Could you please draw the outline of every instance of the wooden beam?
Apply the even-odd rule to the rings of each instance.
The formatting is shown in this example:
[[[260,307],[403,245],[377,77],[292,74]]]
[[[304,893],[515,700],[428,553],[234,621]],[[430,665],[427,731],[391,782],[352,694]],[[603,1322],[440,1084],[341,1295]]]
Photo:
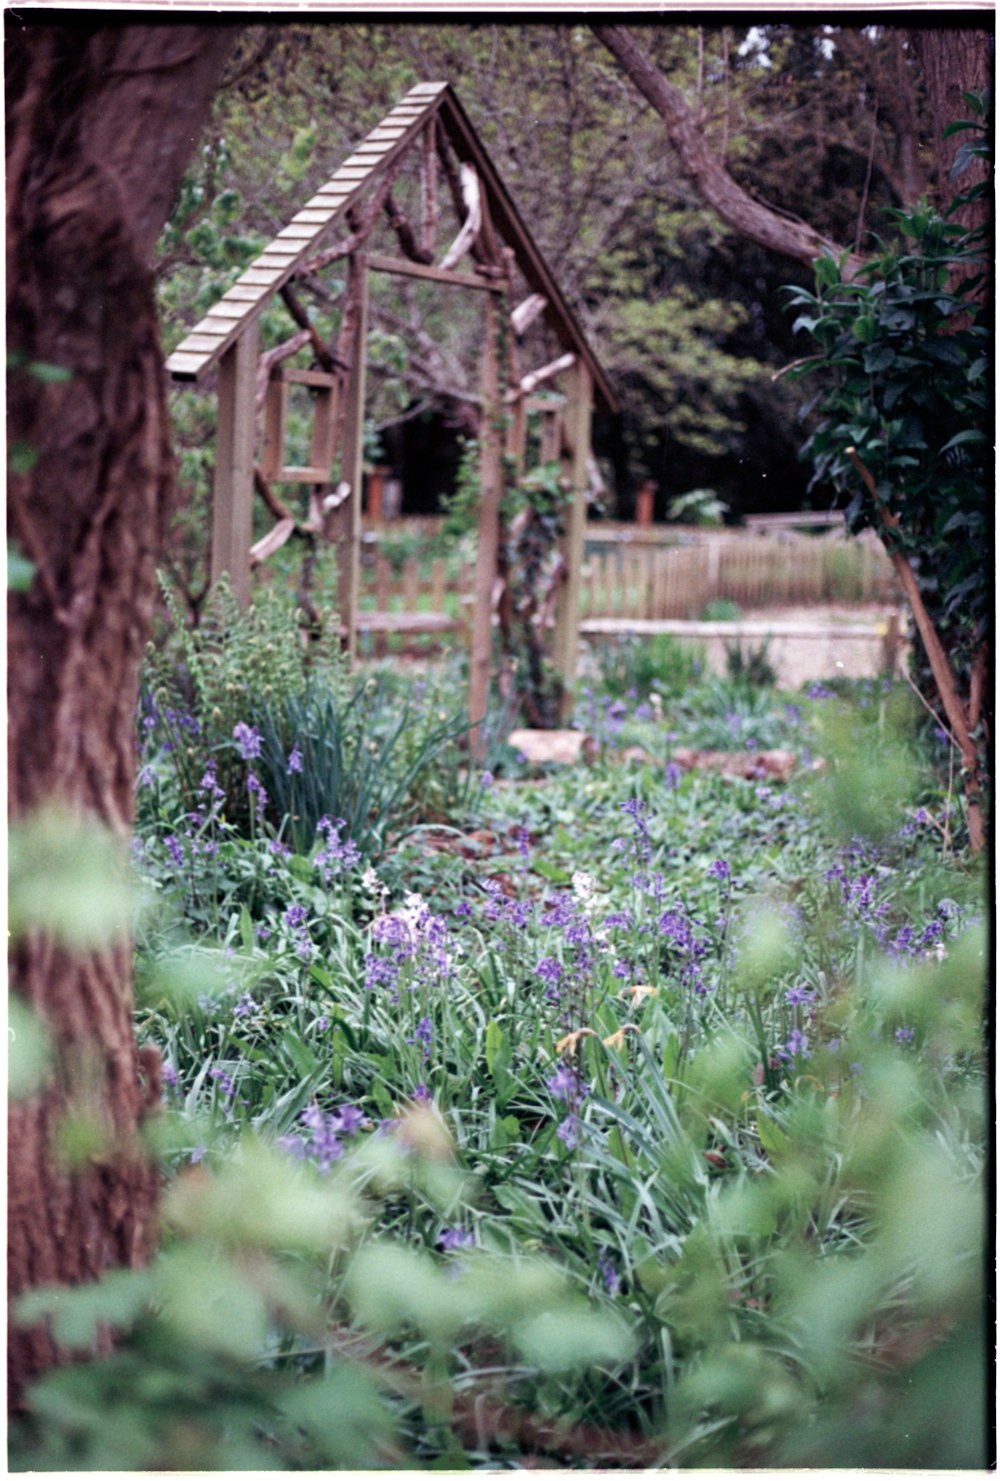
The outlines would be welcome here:
[[[547,316],[564,349],[575,349],[587,363],[597,392],[608,410],[614,413],[618,408],[617,398],[603,369],[587,342],[554,277],[453,90],[449,85],[440,101],[438,116],[443,130],[459,159],[475,168],[481,187],[486,191],[493,222],[500,234],[515,250],[519,267],[530,289],[543,295],[548,301]]]
[[[565,426],[571,450],[569,469],[571,492],[562,552],[568,574],[557,595],[553,661],[563,680],[562,718],[566,719],[570,713],[577,666],[580,596],[587,510],[588,469],[593,389],[589,368],[581,358],[570,371],[565,418]]]
[[[422,248],[433,256],[435,250],[436,230],[439,213],[437,194],[437,171],[436,120],[432,117],[423,130],[421,137],[420,208],[420,239]]]
[[[214,584],[224,572],[228,573],[233,592],[242,607],[248,606],[250,597],[249,551],[251,546],[255,451],[255,402],[258,341],[257,322],[252,321],[219,362],[218,413],[214,471],[211,579]]]
[[[479,234],[482,222],[482,199],[480,183],[475,169],[472,165],[463,162],[460,168],[461,186],[466,215],[458,234],[441,261],[442,270],[453,268],[469,249]]]
[[[548,364],[523,376],[517,389],[507,393],[506,401],[512,402],[520,396],[528,396],[542,384],[569,369],[576,363],[576,355],[572,352],[567,352]]]
[[[261,456],[261,470],[265,478],[272,482],[278,477],[283,466],[287,411],[288,387],[283,377],[278,376],[269,381],[265,395],[263,442]]]
[[[542,293],[533,293],[513,309],[511,319],[514,330],[516,336],[521,337],[529,326],[548,305],[548,301]]]
[[[497,292],[502,292],[502,284],[471,274],[457,272],[404,259],[392,258],[373,254],[368,257],[369,268],[374,271],[417,278],[452,286]]]
[[[361,522],[368,317],[368,267],[364,253],[357,253],[349,261],[349,277],[355,279],[350,289],[357,294],[357,321],[351,349],[351,368],[346,389],[341,476],[341,483],[349,485],[350,493],[333,507],[325,509],[324,536],[337,544],[337,600],[344,646],[352,659],[356,649],[356,618],[360,563]]]
[[[497,343],[498,304],[491,295],[486,299],[485,334],[482,368],[483,405],[480,438],[480,502],[470,663],[469,712],[471,726],[480,728],[473,738],[473,753],[481,756],[484,744],[482,725],[486,715],[492,666],[492,617],[493,591],[496,579],[499,538],[499,522],[502,485],[501,399]]]

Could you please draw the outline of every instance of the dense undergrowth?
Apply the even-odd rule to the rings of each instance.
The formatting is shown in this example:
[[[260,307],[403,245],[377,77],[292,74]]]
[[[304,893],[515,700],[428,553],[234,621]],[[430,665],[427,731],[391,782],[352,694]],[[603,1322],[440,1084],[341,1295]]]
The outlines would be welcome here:
[[[29,1297],[70,1346],[85,1347],[103,1320],[127,1332],[113,1356],[60,1371],[35,1388],[32,1415],[15,1434],[12,1463],[34,1469],[617,1466],[972,1467],[984,1465],[985,1353],[982,1311],[986,936],[983,876],[969,862],[947,740],[922,727],[904,683],[817,684],[794,696],[753,685],[746,664],[727,679],[697,674],[675,649],[633,651],[638,690],[620,653],[596,665],[577,714],[598,745],[588,766],[531,769],[494,719],[484,762],[468,765],[453,671],[345,673],[340,666],[281,665],[266,632],[235,640],[186,648],[182,669],[151,666],[143,702],[137,832],[139,1036],[162,1052],[164,1112],[154,1133],[167,1173],[162,1251],[149,1271],[113,1273],[99,1288]],[[752,754],[780,747],[797,758],[790,779],[681,770],[670,758],[678,745]]]

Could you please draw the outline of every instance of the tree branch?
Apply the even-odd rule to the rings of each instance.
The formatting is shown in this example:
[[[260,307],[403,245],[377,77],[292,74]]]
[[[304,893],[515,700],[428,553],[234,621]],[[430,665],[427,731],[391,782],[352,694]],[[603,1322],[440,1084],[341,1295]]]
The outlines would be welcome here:
[[[887,547],[888,553],[908,599],[915,623],[929,661],[937,690],[950,727],[959,747],[966,774],[966,794],[968,805],[970,844],[974,854],[985,846],[985,835],[979,800],[979,770],[975,744],[971,737],[966,712],[960,697],[954,671],[922,598],[916,576],[909,562],[901,551]],[[875,479],[852,446],[844,450],[880,510],[883,523],[889,530],[899,530],[900,517],[879,503]]]
[[[784,217],[752,197],[735,182],[708,146],[697,117],[681,93],[638,46],[628,29],[619,25],[591,25],[596,38],[615,56],[628,77],[663,119],[670,144],[678,156],[682,173],[727,226],[766,248],[811,267],[817,258],[827,253],[839,257],[848,252],[843,274],[848,278],[856,275],[864,260],[821,234],[806,223]]]

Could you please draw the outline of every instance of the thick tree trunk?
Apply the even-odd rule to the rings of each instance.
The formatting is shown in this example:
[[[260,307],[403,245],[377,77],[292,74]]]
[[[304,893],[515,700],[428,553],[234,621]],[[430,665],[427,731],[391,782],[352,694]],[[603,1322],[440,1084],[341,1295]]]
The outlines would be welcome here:
[[[134,779],[134,719],[140,664],[152,613],[156,566],[172,489],[172,465],[150,257],[235,33],[218,26],[53,27],[19,23],[8,18],[6,42],[8,209],[7,269],[9,350],[20,359],[9,377],[9,441],[33,450],[35,465],[8,482],[9,535],[37,568],[31,587],[9,599],[9,809],[21,818],[45,799],[56,798],[111,827],[127,848]],[[153,1244],[157,1178],[141,1147],[141,1120],[158,1097],[158,1064],[140,1065],[132,1028],[131,952],[124,938],[90,954],[71,954],[40,933],[16,942],[11,959],[11,986],[47,1024],[58,1052],[43,1092],[10,1108],[8,1153],[9,1297],[37,1285],[94,1280],[111,1266],[141,1264]],[[12,1325],[8,1342],[9,1395],[16,1404],[26,1383],[60,1357],[45,1331]],[[60,1159],[58,1142],[68,1116],[85,1119],[100,1134],[96,1151],[73,1166]],[[60,384],[31,369],[39,363],[69,372]]]
[[[972,117],[971,111],[963,96],[964,92],[980,92],[991,84],[991,32],[984,28],[934,28],[917,30],[920,62],[934,130],[937,202],[940,209],[946,209],[954,195],[986,179],[989,173],[988,161],[977,161],[956,182],[949,179],[957,148],[966,136],[961,133],[943,139],[943,130],[951,123]],[[988,212],[988,202],[984,201],[981,214],[962,222],[968,226],[978,225]]]
[[[677,155],[682,173],[725,224],[758,244],[810,267],[825,251],[838,256],[846,249],[822,235],[807,223],[782,214],[751,197],[732,178],[708,146],[696,113],[638,44],[626,26],[593,24],[594,34],[617,59],[624,72],[663,119],[670,144]],[[844,271],[849,277],[861,266],[862,258],[850,252]]]

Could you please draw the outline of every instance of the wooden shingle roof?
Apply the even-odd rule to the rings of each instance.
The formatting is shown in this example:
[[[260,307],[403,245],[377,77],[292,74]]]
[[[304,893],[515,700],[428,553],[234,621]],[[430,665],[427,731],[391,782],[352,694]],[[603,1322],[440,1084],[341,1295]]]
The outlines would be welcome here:
[[[376,178],[413,144],[431,118],[437,116],[459,160],[474,167],[484,190],[493,224],[514,253],[516,262],[530,288],[546,298],[546,316],[564,349],[580,355],[592,374],[596,393],[609,409],[617,407],[614,392],[542,255],[450,85],[443,81],[417,84],[364,139],[327,182],[291,220],[170,355],[165,365],[174,381],[196,382],[209,373],[251,320],[257,316],[268,301],[325,242],[329,233]]]

